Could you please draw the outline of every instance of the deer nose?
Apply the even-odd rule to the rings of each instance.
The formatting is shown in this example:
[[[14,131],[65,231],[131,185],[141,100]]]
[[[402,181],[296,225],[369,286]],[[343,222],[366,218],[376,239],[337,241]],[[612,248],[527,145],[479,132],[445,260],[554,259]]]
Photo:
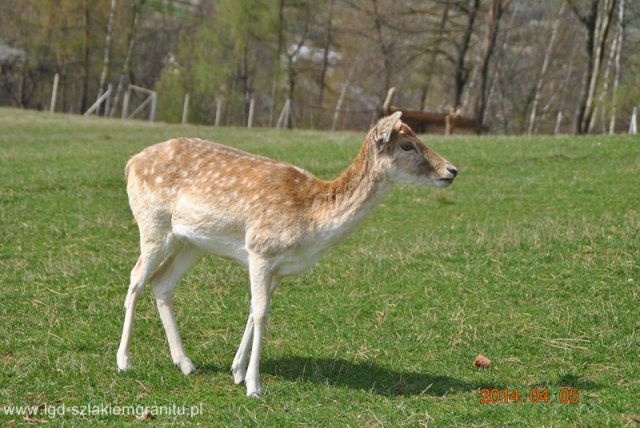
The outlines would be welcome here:
[[[453,175],[453,177],[456,177],[458,172],[457,168],[456,167],[452,165],[448,165],[447,167],[447,171]]]

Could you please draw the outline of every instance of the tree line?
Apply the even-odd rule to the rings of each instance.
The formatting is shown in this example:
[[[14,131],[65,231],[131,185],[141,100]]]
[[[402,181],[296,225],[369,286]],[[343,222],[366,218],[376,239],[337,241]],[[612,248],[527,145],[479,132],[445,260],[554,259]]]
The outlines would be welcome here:
[[[124,92],[130,83],[158,92],[157,118],[171,123],[182,120],[185,95],[189,93],[189,122],[213,125],[217,114],[219,124],[244,126],[252,113],[256,126],[273,126],[286,113],[288,126],[323,129],[364,129],[381,114],[381,106],[390,88],[397,88],[394,103],[408,109],[441,112],[455,112],[488,126],[492,133],[597,133],[620,132],[628,128],[632,110],[640,104],[640,3],[632,0],[136,0],[5,0],[0,3],[0,105],[46,110],[51,100],[53,76],[58,73],[60,82],[55,111],[83,114],[111,83],[110,111],[98,110],[99,114],[119,115]]]

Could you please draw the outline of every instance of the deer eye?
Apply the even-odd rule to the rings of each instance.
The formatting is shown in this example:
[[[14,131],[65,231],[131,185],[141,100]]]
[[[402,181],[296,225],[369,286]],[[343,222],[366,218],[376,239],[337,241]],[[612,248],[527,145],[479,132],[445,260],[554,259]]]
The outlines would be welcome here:
[[[405,151],[410,151],[415,149],[414,145],[409,141],[405,140],[400,143],[400,147]]]

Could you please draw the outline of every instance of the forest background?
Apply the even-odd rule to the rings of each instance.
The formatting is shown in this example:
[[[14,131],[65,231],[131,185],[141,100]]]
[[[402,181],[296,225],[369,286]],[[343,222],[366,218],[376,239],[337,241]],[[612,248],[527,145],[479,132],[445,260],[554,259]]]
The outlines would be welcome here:
[[[640,106],[640,2],[629,0],[160,0],[0,0],[0,105],[49,110],[54,76],[60,76],[55,112],[84,113],[111,84],[108,112],[102,105],[97,114],[119,116],[129,83],[158,92],[157,119],[175,123],[182,119],[185,95],[189,94],[189,122],[203,124],[218,124],[246,126],[253,99],[254,126],[274,126],[287,100],[291,107],[290,127],[364,130],[382,114],[381,107],[390,87],[397,87],[394,103],[408,109],[447,113],[456,111],[488,126],[491,132],[508,134],[565,133],[577,134],[627,132],[634,107]]]

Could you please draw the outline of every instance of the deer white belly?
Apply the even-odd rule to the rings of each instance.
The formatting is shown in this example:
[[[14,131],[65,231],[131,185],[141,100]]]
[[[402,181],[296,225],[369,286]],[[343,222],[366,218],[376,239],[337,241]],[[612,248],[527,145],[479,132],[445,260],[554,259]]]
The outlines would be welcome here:
[[[246,248],[246,242],[243,235],[200,230],[191,226],[174,224],[173,233],[178,239],[186,241],[206,252],[222,258],[234,260],[244,266],[248,266],[249,254]],[[285,252],[275,257],[273,261],[273,272],[280,277],[301,274],[312,268],[319,260],[325,249],[315,245],[298,247]]]
[[[245,246],[245,240],[243,235],[239,234],[224,233],[219,231],[201,230],[195,227],[181,224],[173,224],[173,234],[178,238],[186,241],[206,252],[213,254],[219,257],[234,260],[247,267],[249,256]]]
[[[301,274],[306,272],[316,264],[324,251],[311,248],[299,248],[285,253],[279,256],[278,257],[275,262],[275,271],[277,275],[281,277]]]

